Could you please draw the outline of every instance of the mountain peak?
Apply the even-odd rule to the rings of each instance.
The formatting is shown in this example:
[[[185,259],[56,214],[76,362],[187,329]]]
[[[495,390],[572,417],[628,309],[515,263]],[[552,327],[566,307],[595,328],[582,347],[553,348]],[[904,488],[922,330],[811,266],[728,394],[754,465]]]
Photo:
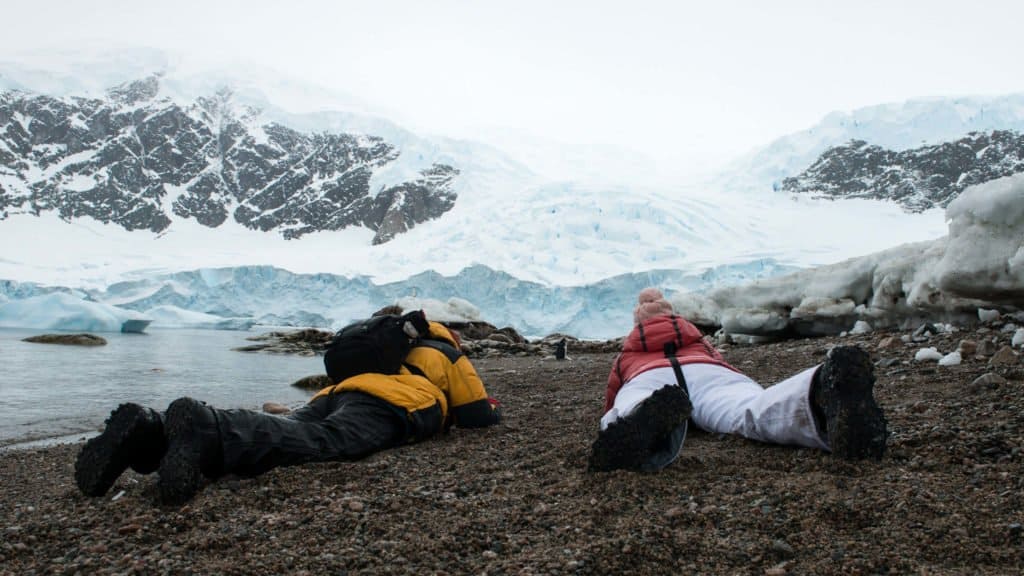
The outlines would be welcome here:
[[[297,238],[311,232],[362,226],[378,232],[374,242],[384,242],[426,220],[436,218],[453,207],[456,196],[451,184],[461,171],[448,164],[430,164],[419,177],[371,192],[370,180],[374,172],[399,158],[401,151],[378,137],[340,133],[305,133],[274,123],[258,123],[258,110],[234,105],[232,88],[223,86],[183,107],[159,97],[162,74],[154,74],[110,88],[104,100],[68,98],[58,102],[46,96],[9,92],[0,103],[0,169],[6,177],[0,183],[0,207],[4,218],[13,213],[55,211],[66,221],[85,216],[133,230],[165,231],[177,218],[187,218],[209,227],[218,227],[229,217],[251,229],[280,232],[285,238]]]

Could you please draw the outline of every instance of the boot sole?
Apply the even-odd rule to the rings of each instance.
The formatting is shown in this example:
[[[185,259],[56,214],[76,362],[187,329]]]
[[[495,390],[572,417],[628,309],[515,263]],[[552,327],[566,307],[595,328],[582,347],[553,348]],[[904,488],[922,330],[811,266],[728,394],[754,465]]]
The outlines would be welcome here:
[[[651,454],[651,449],[659,439],[669,434],[679,426],[688,420],[692,410],[692,406],[686,393],[676,385],[670,385],[655,391],[652,396],[641,403],[633,414],[615,421],[599,434],[592,447],[588,468],[592,471],[607,471],[615,469],[641,470],[645,462]]]
[[[865,351],[855,347],[836,347],[829,352],[826,372],[822,374],[823,393],[828,400],[825,407],[825,412],[829,442],[833,455],[847,459],[881,459],[886,449],[887,434],[887,423],[883,412],[873,397],[874,375],[870,357]]]
[[[157,487],[162,502],[175,505],[184,503],[193,497],[202,485],[203,478],[200,466],[200,455],[198,445],[198,433],[194,426],[194,411],[200,404],[194,400],[187,398],[174,401],[168,408],[165,421],[165,429],[168,440],[168,448],[159,466]]]
[[[85,495],[94,497],[103,496],[118,478],[130,465],[131,456],[141,446],[135,446],[132,439],[137,437],[137,432],[146,425],[147,409],[137,404],[127,403],[118,406],[107,419],[103,433],[87,441],[77,456],[75,467],[75,481],[79,488]]]

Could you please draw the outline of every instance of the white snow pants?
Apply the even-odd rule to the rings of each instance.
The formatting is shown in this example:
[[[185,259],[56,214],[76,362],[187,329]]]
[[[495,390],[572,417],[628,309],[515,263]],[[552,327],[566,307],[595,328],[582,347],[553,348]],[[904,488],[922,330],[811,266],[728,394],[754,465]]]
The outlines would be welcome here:
[[[693,407],[691,418],[695,425],[708,432],[736,434],[758,441],[830,450],[827,440],[820,435],[814,422],[809,399],[810,386],[817,366],[805,370],[766,389],[745,375],[714,364],[684,364],[682,368]],[[643,372],[624,384],[616,396],[613,407],[601,418],[601,430],[619,418],[631,414],[641,402],[666,385],[678,385],[672,367],[664,367]]]

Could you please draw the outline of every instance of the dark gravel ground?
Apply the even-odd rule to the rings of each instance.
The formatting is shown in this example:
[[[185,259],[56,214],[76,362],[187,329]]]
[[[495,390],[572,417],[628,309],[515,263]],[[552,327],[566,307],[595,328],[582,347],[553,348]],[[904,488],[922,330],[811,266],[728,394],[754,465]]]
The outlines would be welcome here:
[[[881,462],[843,462],[817,451],[761,444],[739,438],[691,432],[680,460],[656,476],[626,472],[586,473],[588,448],[595,435],[612,353],[578,353],[563,363],[535,356],[486,358],[475,361],[490,391],[506,404],[506,422],[488,430],[455,430],[435,440],[380,453],[358,462],[321,464],[279,469],[255,479],[228,479],[209,485],[188,505],[178,508],[157,505],[154,478],[125,473],[106,497],[91,500],[77,493],[72,477],[77,444],[0,453],[0,574],[621,574],[1017,574],[1024,565],[1024,454],[1024,369],[1017,355],[1001,368],[990,365],[988,357],[969,355],[960,366],[940,367],[911,361],[921,345],[951,352],[962,338],[1009,340],[1009,333],[984,330],[937,337],[924,344],[883,343],[886,333],[726,347],[726,359],[763,382],[772,383],[819,361],[834,343],[860,343],[880,362],[876,394],[890,421],[889,451]],[[1000,373],[1004,381],[973,383],[985,373]]]

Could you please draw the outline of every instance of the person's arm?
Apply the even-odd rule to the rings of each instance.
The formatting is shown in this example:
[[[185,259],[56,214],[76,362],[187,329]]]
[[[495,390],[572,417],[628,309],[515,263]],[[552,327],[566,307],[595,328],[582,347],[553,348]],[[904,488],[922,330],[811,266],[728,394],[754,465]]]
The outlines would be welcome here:
[[[614,404],[614,399],[622,385],[620,370],[621,353],[615,359],[609,375],[605,393],[604,413],[608,412]]]
[[[449,390],[450,412],[457,427],[466,428],[478,428],[490,426],[497,424],[501,421],[502,409],[501,403],[488,395],[480,378],[468,358],[462,356],[452,365],[449,377]]]

